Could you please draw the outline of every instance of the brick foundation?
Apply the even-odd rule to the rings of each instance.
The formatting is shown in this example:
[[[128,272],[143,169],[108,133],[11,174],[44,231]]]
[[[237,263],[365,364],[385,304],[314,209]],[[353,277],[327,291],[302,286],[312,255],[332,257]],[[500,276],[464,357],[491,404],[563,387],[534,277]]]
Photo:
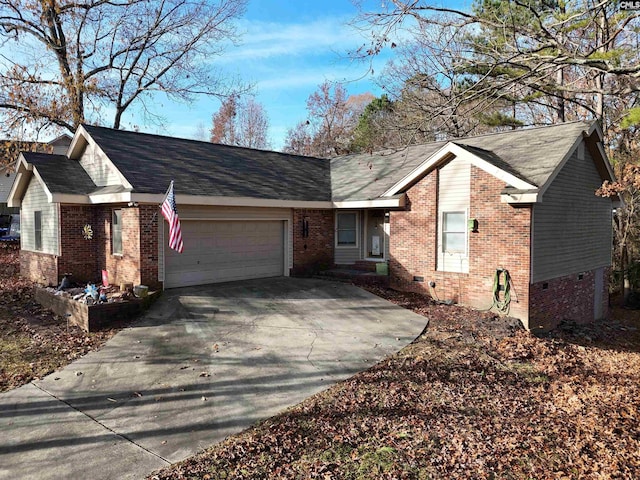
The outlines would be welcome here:
[[[49,286],[58,286],[58,257],[54,255],[30,251],[20,250],[20,275],[34,282]]]
[[[537,331],[545,331],[555,328],[562,320],[569,320],[581,324],[588,323],[594,321],[595,279],[596,272],[603,270],[593,270],[577,274],[573,274],[536,283],[531,285],[530,302],[530,329]],[[602,308],[603,318],[608,315],[609,305],[608,288],[610,272],[610,268],[605,268],[603,275]]]
[[[334,210],[327,210],[296,209],[293,213],[293,263],[294,267],[291,272],[294,275],[308,275],[333,266],[334,258]],[[308,230],[308,236],[303,233],[303,220],[307,220]]]

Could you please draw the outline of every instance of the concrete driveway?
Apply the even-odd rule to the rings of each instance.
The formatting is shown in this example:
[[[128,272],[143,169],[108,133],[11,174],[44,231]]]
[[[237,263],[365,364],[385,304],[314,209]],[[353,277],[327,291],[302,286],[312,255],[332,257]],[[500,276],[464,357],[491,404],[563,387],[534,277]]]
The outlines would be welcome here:
[[[0,395],[0,479],[30,478],[45,479],[77,478],[106,479],[143,478],[152,471],[185,458],[248,427],[369,366],[407,345],[423,331],[425,319],[350,285],[310,279],[278,278],[169,290],[138,323],[116,335],[102,350],[90,354],[48,377]]]

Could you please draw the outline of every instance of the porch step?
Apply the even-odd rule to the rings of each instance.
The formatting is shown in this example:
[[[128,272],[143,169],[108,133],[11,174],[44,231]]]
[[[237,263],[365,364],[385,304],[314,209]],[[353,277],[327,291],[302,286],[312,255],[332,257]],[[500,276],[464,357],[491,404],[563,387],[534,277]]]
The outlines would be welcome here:
[[[337,268],[342,269],[356,270],[360,271],[371,272],[376,272],[376,264],[381,262],[366,260],[357,260],[354,264],[346,265],[337,265]]]
[[[337,266],[337,268],[332,269],[319,272],[315,277],[330,280],[346,282],[357,284],[368,284],[389,285],[389,275],[378,275],[375,271],[359,270],[353,268],[353,265],[348,265],[346,266]]]

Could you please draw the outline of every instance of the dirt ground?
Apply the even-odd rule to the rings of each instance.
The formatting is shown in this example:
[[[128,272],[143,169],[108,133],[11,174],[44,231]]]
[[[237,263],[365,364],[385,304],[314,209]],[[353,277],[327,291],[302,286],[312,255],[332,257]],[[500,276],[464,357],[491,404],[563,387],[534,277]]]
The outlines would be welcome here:
[[[520,479],[640,479],[640,359],[639,312],[615,308],[609,321],[583,326],[565,324],[545,337],[536,337],[518,327],[519,322],[456,306],[438,305],[419,295],[371,287],[372,292],[425,316],[429,323],[424,333],[403,351],[278,415],[191,458],[148,476],[152,480],[183,479]]]
[[[19,277],[19,246],[14,243],[0,243],[0,391],[5,391],[20,386],[50,373],[60,368],[92,350],[99,348],[118,331],[121,326],[94,333],[87,333],[77,327],[68,327],[65,319],[53,314],[35,302],[33,292],[34,284]]]

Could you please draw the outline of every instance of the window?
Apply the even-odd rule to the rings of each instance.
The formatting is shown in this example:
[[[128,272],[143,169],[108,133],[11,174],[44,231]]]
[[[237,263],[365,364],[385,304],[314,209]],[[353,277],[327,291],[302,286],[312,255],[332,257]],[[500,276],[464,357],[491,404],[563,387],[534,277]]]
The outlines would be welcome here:
[[[34,211],[34,246],[35,250],[40,251],[42,250],[42,211]]]
[[[111,229],[112,237],[112,254],[117,255],[122,255],[122,210],[113,210],[112,217],[112,225]]]
[[[443,212],[443,226],[442,231],[443,235],[442,242],[442,248],[444,253],[451,253],[466,254],[466,214],[463,210],[459,212]]]
[[[357,212],[352,212],[348,213],[337,213],[337,246],[357,246]]]

